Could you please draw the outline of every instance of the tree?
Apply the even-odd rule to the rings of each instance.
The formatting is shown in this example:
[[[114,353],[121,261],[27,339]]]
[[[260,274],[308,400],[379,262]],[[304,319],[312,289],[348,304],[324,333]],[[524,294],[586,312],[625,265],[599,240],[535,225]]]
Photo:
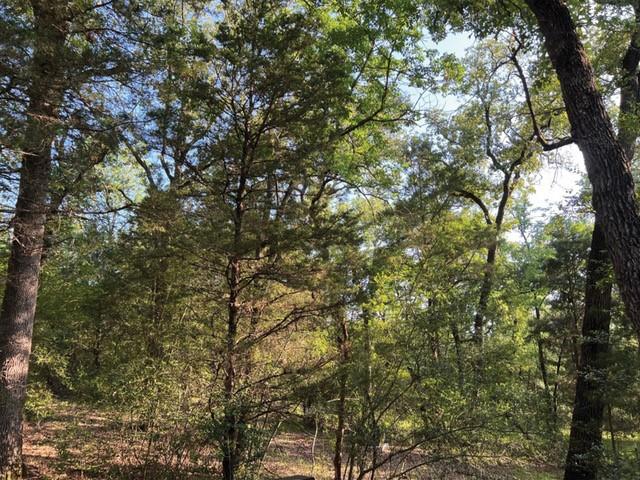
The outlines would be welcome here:
[[[526,105],[519,101],[516,68],[511,61],[522,47],[512,40],[500,42],[486,40],[474,48],[464,62],[470,66],[457,88],[451,89],[467,99],[449,121],[437,117],[430,119],[436,126],[436,138],[440,136],[442,145],[437,147],[441,152],[439,161],[444,167],[431,166],[435,174],[440,168],[442,178],[435,178],[443,192],[479,208],[485,223],[486,253],[473,319],[473,339],[477,345],[482,346],[487,328],[490,299],[494,289],[498,250],[512,198],[518,186],[524,184],[520,177],[535,169],[537,153],[536,142],[527,117]]]
[[[398,92],[398,83],[408,62],[395,56],[407,49],[410,26],[380,28],[375,15],[366,22],[355,21],[370,10],[341,12],[330,6],[316,6],[292,2],[237,2],[223,6],[223,16],[210,40],[212,49],[206,70],[213,72],[211,97],[198,99],[216,106],[209,111],[207,135],[191,167],[190,206],[194,234],[186,240],[208,260],[202,266],[212,278],[224,301],[217,304],[213,324],[214,337],[213,388],[210,405],[212,436],[221,450],[223,477],[228,480],[245,476],[254,470],[278,420],[287,410],[290,401],[274,392],[295,379],[297,370],[282,372],[276,360],[258,362],[258,356],[272,357],[286,342],[286,336],[296,326],[309,324],[336,310],[336,300],[325,294],[320,282],[331,272],[331,265],[322,266],[323,252],[331,246],[351,242],[351,214],[331,204],[369,168],[376,168],[376,143],[411,114]]]
[[[610,272],[610,263],[605,236],[604,221],[600,215],[596,215],[592,236],[587,272],[587,286],[585,294],[585,309],[582,327],[582,345],[576,387],[573,417],[566,463],[565,480],[576,478],[595,480],[598,476],[602,446],[602,428],[605,405],[607,368],[609,349],[609,330],[611,321],[612,293],[613,284]],[[620,110],[617,137],[629,162],[633,161],[638,133],[633,123],[636,117],[640,91],[638,85],[638,66],[640,61],[638,21],[640,17],[637,4],[631,2],[634,13],[633,28],[627,48],[621,61],[620,96]]]
[[[7,27],[16,43],[6,50],[10,54],[2,58],[3,116],[13,128],[2,131],[3,143],[7,148],[9,156],[20,160],[18,192],[15,196],[15,212],[11,221],[12,231],[11,251],[8,260],[7,278],[0,315],[0,362],[2,373],[0,384],[0,474],[8,477],[19,476],[21,471],[22,417],[43,251],[45,247],[45,227],[48,216],[59,210],[69,192],[69,184],[52,183],[54,179],[82,178],[87,168],[100,161],[113,146],[110,142],[95,142],[98,150],[82,158],[84,167],[64,171],[67,150],[81,132],[93,139],[113,128],[104,112],[106,101],[97,92],[108,78],[115,84],[124,79],[130,54],[136,47],[131,37],[123,43],[119,28],[105,28],[105,24],[113,22],[126,24],[139,13],[138,7],[118,4],[90,5],[83,2],[61,0],[52,2],[33,0],[28,5],[10,2],[2,12],[3,27]],[[137,35],[144,35],[142,28]],[[91,83],[99,78],[101,82]]]
[[[31,82],[26,93],[29,104],[25,112],[24,142],[21,146],[22,156],[19,193],[17,198],[15,215],[12,221],[13,238],[7,273],[7,281],[0,314],[0,361],[2,372],[0,390],[0,475],[4,478],[20,477],[22,468],[22,413],[25,399],[27,378],[45,227],[51,167],[51,146],[55,137],[57,128],[56,122],[65,89],[65,77],[64,63],[69,26],[67,20],[70,5],[66,2],[42,2],[34,0],[31,4],[33,11],[35,40],[33,58],[30,65]]]
[[[616,136],[601,96],[597,88],[591,64],[581,42],[567,6],[558,0],[526,0],[527,4],[537,19],[540,30],[544,38],[546,49],[559,79],[568,117],[572,127],[572,136],[583,153],[587,171],[593,190],[593,206],[604,227],[606,241],[621,295],[630,319],[640,335],[640,239],[640,217],[638,213],[630,160]]]
[[[600,225],[596,225],[593,231],[587,269],[585,297],[585,310],[582,328],[582,340],[577,377],[573,415],[565,473],[565,479],[596,479],[599,466],[602,444],[602,424],[605,406],[604,402],[607,366],[608,341],[612,299],[611,287],[607,279],[609,275],[608,259],[603,232]]]

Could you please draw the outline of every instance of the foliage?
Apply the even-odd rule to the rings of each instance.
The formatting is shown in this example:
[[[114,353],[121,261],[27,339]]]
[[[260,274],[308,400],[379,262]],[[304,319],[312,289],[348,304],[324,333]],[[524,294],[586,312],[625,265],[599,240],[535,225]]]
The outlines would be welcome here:
[[[336,478],[424,478],[436,464],[478,473],[509,464],[515,475],[533,479],[525,465],[562,465],[579,361],[591,219],[588,188],[562,205],[563,215],[533,213],[530,199],[555,142],[570,132],[558,84],[520,2],[235,0],[227,2],[120,1],[103,2],[67,1],[73,30],[65,47],[65,97],[56,126],[45,246],[26,409],[27,419],[42,423],[54,417],[60,399],[106,414],[97,423],[118,441],[98,446],[88,441],[89,431],[78,421],[57,438],[58,460],[70,470],[83,443],[91,444],[83,470],[107,478],[263,478],[277,438],[293,431],[331,444]],[[24,73],[32,47],[32,12],[20,1],[0,6],[1,53],[0,58],[0,200],[7,235],[17,187],[29,75]],[[637,436],[638,345],[616,296],[612,314],[605,431],[617,447],[604,451],[603,478],[632,478],[638,455],[624,444]],[[589,38],[588,47],[608,96],[619,86],[621,47],[631,40],[632,19],[617,7],[569,2]],[[439,42],[453,30],[474,34],[477,40],[462,59],[425,46],[425,37]],[[455,99],[455,109],[424,108],[420,94]],[[0,246],[3,276],[8,245]]]

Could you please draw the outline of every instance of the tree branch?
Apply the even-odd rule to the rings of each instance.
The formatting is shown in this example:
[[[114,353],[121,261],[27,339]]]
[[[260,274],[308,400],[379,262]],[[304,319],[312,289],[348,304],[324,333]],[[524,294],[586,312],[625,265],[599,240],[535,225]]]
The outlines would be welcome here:
[[[482,211],[487,225],[492,225],[493,223],[491,218],[490,213],[487,207],[480,197],[471,192],[462,189],[458,189],[452,193],[457,196],[466,198],[472,200]]]
[[[520,40],[516,40],[518,43],[518,47],[511,52],[510,59],[516,69],[517,74],[521,82],[523,89],[527,106],[532,124],[534,136],[542,147],[544,151],[552,151],[575,142],[572,137],[568,137],[549,143],[543,136],[536,118],[530,93],[524,72],[517,58],[517,54],[521,47]]]

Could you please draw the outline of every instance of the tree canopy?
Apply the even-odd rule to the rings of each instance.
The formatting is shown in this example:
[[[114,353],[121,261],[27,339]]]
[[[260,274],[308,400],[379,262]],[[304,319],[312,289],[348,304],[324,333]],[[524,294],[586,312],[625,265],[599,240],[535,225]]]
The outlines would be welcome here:
[[[634,479],[638,472],[640,293],[640,222],[634,185],[640,74],[640,5],[632,1],[568,1],[242,0],[6,0],[0,7],[0,204],[2,300],[0,318],[0,478],[167,478],[264,479],[307,474],[317,479],[498,478]],[[568,195],[550,176],[582,164],[582,178]],[[33,454],[45,442],[51,454]]]

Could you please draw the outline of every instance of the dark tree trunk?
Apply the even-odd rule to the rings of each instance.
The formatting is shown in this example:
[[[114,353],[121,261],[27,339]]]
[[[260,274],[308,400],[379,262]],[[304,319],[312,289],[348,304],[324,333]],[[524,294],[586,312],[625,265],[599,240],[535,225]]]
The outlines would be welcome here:
[[[230,288],[229,292],[226,354],[224,369],[225,409],[224,417],[223,452],[223,479],[228,480],[234,480],[236,476],[236,471],[239,464],[241,437],[239,413],[234,403],[236,376],[236,341],[239,316],[239,299],[240,266],[238,258],[234,258],[230,261],[228,278]]]
[[[548,405],[550,427],[555,430],[557,426],[557,405],[554,397],[551,392],[548,372],[547,367],[547,362],[544,350],[544,341],[538,332],[536,341],[537,345],[538,360],[538,364],[544,388],[545,395]],[[540,321],[540,308],[536,306],[535,309],[537,321]]]
[[[41,265],[41,259],[47,210],[51,165],[51,148],[56,128],[55,122],[62,94],[62,57],[66,34],[66,26],[63,20],[65,7],[48,1],[33,1],[35,44],[31,71],[32,83],[29,89],[29,102],[24,140],[19,190],[14,217],[12,221],[13,233],[8,264],[6,285],[0,315],[0,478],[19,478],[22,468],[22,419],[32,341],[32,336]]]
[[[346,420],[347,367],[350,354],[349,343],[349,336],[346,316],[343,312],[339,312],[339,324],[338,345],[340,357],[340,370],[338,379],[339,385],[339,396],[337,410],[337,423],[335,437],[334,457],[333,461],[334,469],[334,480],[342,480],[342,466],[344,442],[344,436]]]
[[[581,353],[576,388],[576,392],[564,480],[596,480],[601,455],[602,439],[602,425],[605,403],[605,391],[609,329],[611,314],[611,284],[606,280],[609,275],[609,264],[604,233],[601,222],[597,219],[594,227],[588,265],[586,294],[585,299],[585,315],[583,320]]]
[[[490,296],[492,292],[493,288],[495,273],[495,264],[498,245],[498,239],[493,237],[487,251],[487,254],[481,286],[479,299],[476,312],[474,318],[474,342],[482,347],[484,340],[484,332]],[[498,234],[500,226],[497,226],[496,238]]]
[[[591,252],[589,257],[587,271],[588,275],[585,296],[585,315],[582,330],[583,343],[580,367],[578,371],[574,407],[565,475],[565,479],[588,479],[595,480],[598,476],[599,453],[602,448],[602,429],[604,410],[604,386],[599,381],[587,381],[586,375],[594,371],[602,377],[606,375],[608,343],[608,337],[611,319],[612,279],[610,273],[610,260],[607,253],[602,221],[596,219],[592,236]],[[623,74],[621,81],[620,115],[618,129],[618,139],[627,157],[631,161],[634,156],[637,137],[636,129],[628,123],[637,110],[639,89],[638,80],[638,66],[640,62],[640,31],[638,27],[640,18],[636,9],[636,27],[625,55],[622,60]],[[585,415],[594,415],[588,419]]]
[[[170,179],[170,186],[168,191],[152,190],[148,204],[149,210],[146,214],[152,222],[157,222],[162,228],[162,232],[154,232],[152,240],[153,244],[153,252],[157,257],[156,264],[152,266],[151,291],[152,295],[149,316],[150,323],[147,333],[147,352],[152,359],[163,360],[166,354],[165,346],[167,327],[171,319],[171,285],[170,272],[171,264],[170,257],[174,234],[172,230],[180,214],[180,204],[174,188],[174,181]],[[160,212],[154,211],[157,209],[164,209]]]
[[[235,480],[242,453],[243,440],[242,425],[244,418],[235,401],[235,396],[237,377],[237,347],[236,343],[240,318],[241,270],[241,245],[243,238],[243,224],[245,209],[244,199],[246,192],[247,179],[246,156],[243,156],[241,169],[236,192],[233,220],[234,225],[233,254],[229,259],[226,274],[229,293],[224,371],[225,408],[224,419],[225,423],[222,442],[223,458],[222,463],[224,480]]]
[[[546,49],[559,79],[573,137],[583,153],[587,172],[593,189],[593,205],[601,221],[617,281],[627,313],[640,335],[640,218],[638,214],[630,159],[616,136],[601,96],[596,87],[593,70],[578,35],[567,6],[559,0],[525,0],[536,17],[545,41]]]
[[[507,208],[508,202],[510,201],[514,186],[519,177],[517,167],[526,159],[526,150],[524,150],[518,159],[511,163],[508,168],[502,167],[504,177],[502,181],[502,192],[496,213],[495,219],[492,223],[487,213],[485,213],[485,219],[492,230],[490,242],[487,248],[487,253],[477,309],[474,318],[474,333],[473,337],[476,344],[482,348],[484,340],[487,315],[490,297],[494,287],[496,263],[499,242],[503,223]],[[483,355],[481,351],[480,364],[483,362]],[[486,205],[483,211],[488,212]]]
[[[452,337],[454,342],[454,346],[456,358],[456,364],[458,372],[458,385],[460,390],[462,390],[464,386],[465,381],[464,372],[464,365],[462,347],[462,342],[459,331],[458,326],[452,322],[450,326]]]

